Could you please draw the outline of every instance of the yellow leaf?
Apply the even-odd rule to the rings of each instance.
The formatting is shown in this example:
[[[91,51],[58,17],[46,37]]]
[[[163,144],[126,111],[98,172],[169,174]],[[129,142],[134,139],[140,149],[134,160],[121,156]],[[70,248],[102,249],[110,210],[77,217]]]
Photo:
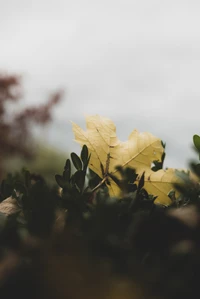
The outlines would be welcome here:
[[[110,119],[96,115],[94,116],[86,116],[86,123],[87,127],[86,131],[82,130],[79,126],[73,123],[73,131],[75,135],[75,140],[82,145],[86,144],[91,155],[89,167],[103,179],[109,172],[120,178],[118,171],[116,170],[116,166],[129,167],[134,168],[140,176],[145,170],[145,189],[150,193],[159,197],[156,202],[163,201],[166,203],[170,203],[170,199],[166,197],[168,193],[172,188],[172,183],[176,182],[175,174],[173,170],[155,172],[151,171],[151,165],[154,160],[160,161],[164,150],[160,139],[147,132],[143,133],[139,133],[137,130],[133,130],[126,142],[122,142],[117,138],[115,125]],[[113,180],[110,180],[110,185],[108,185],[110,196],[120,196],[120,189]]]
[[[173,184],[177,183],[178,184],[182,183],[182,180],[176,175],[175,170],[175,169],[170,168],[166,170],[161,169],[155,172],[150,170],[146,170],[145,175],[145,188],[149,194],[151,194],[158,197],[155,201],[155,203],[159,203],[161,204],[168,205],[171,203],[171,199],[168,197],[168,193],[173,189]]]

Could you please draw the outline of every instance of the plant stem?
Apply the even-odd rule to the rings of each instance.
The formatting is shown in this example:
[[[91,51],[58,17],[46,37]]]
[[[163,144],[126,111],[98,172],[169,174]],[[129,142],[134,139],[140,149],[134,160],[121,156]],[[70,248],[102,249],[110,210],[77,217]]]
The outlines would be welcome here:
[[[107,180],[107,176],[105,176],[102,180],[97,186],[93,188],[91,192],[94,192],[95,191],[102,186],[105,181]]]

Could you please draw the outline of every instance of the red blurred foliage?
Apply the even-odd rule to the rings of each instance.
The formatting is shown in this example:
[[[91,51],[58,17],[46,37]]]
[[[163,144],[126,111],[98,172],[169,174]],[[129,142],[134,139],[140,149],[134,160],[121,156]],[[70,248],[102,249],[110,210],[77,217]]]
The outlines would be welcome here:
[[[30,128],[30,124],[36,124],[42,125],[46,124],[52,120],[51,114],[53,107],[59,103],[62,97],[62,92],[57,92],[51,95],[47,103],[40,105],[36,107],[30,107],[26,108],[17,114],[13,115],[12,119],[8,119],[7,115],[7,111],[6,104],[10,101],[14,102],[18,102],[22,96],[22,90],[20,77],[13,75],[0,75],[0,179],[2,176],[2,162],[5,158],[11,155],[18,155],[30,159],[33,157],[34,153],[32,150],[32,136]]]

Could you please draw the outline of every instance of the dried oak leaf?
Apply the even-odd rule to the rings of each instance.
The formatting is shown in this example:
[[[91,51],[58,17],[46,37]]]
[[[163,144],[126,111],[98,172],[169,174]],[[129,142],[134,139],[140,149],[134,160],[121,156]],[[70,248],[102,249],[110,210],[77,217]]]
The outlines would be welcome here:
[[[129,167],[134,168],[138,174],[138,180],[144,171],[145,173],[145,189],[151,194],[159,197],[156,200],[157,203],[170,204],[171,200],[168,196],[169,191],[173,188],[173,184],[179,182],[180,180],[175,173],[175,169],[161,170],[154,172],[151,169],[152,162],[156,160],[160,162],[164,150],[160,139],[147,132],[141,133],[134,129],[126,142],[123,142],[118,139],[116,133],[116,128],[113,122],[109,119],[98,115],[86,116],[86,122],[87,130],[85,131],[78,126],[77,124],[73,123],[73,131],[75,136],[75,140],[82,146],[86,144],[91,155],[89,164],[89,168],[99,175],[102,179],[106,178],[107,174],[110,173],[120,178],[120,173],[116,170],[116,166]],[[110,196],[120,196],[121,191],[118,185],[109,177],[109,185],[105,179],[105,182],[108,187]]]

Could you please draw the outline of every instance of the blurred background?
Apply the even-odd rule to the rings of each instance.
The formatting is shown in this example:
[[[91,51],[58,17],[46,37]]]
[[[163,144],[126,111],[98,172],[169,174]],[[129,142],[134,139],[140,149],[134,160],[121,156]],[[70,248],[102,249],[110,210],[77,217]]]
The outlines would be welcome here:
[[[140,131],[149,131],[166,142],[166,154],[165,167],[188,167],[188,162],[194,155],[192,148],[192,136],[200,133],[200,25],[200,2],[195,0],[143,0],[139,1],[131,0],[103,0],[99,1],[91,0],[34,0],[10,0],[4,1],[0,0],[0,36],[1,40],[0,57],[0,70],[1,74],[21,75],[20,83],[23,88],[21,100],[16,103],[8,101],[6,108],[11,118],[28,106],[34,107],[45,104],[48,98],[56,91],[64,91],[62,98],[51,110],[51,120],[45,125],[38,126],[36,120],[31,126],[30,130],[39,141],[41,148],[40,162],[46,159],[46,150],[61,157],[61,166],[71,151],[79,152],[79,146],[73,140],[73,135],[70,121],[74,121],[85,128],[85,114],[98,114],[111,118],[116,125],[119,138],[125,142],[131,131],[136,128]],[[51,161],[57,161],[54,155]]]

